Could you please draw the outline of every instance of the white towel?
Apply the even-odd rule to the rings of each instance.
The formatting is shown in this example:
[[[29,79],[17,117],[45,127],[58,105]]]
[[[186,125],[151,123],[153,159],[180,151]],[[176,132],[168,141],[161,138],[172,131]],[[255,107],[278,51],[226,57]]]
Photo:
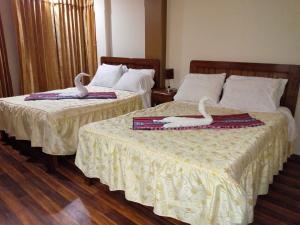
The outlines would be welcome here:
[[[85,76],[91,76],[85,73],[81,73],[79,74],[75,77],[74,82],[78,92],[78,96],[80,97],[84,97],[88,95],[88,90],[81,82],[81,78]]]
[[[193,126],[200,126],[209,125],[213,122],[213,118],[206,112],[205,107],[205,102],[210,101],[211,101],[211,99],[207,97],[203,97],[200,101],[198,107],[199,112],[205,117],[200,119],[195,118],[179,117],[167,117],[161,120],[158,121],[161,122],[168,122],[162,127],[167,128],[188,127]]]
[[[64,96],[62,95],[70,96],[70,95],[82,98],[88,95],[88,90],[81,82],[81,78],[85,76],[90,76],[90,75],[85,73],[81,73],[77,75],[74,79],[75,86],[77,89],[77,91],[72,93],[62,93],[59,95]]]

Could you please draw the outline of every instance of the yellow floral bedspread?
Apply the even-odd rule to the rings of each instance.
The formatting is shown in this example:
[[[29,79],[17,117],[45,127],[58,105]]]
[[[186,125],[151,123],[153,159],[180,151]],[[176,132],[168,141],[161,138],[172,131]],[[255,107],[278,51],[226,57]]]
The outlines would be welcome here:
[[[152,108],[135,112],[109,120],[93,123],[82,127],[79,132],[79,143],[75,162],[88,178],[100,178],[101,182],[108,185],[111,190],[124,190],[126,199],[149,206],[153,206],[156,214],[175,218],[185,222],[197,225],[222,224],[222,225],[250,223],[253,219],[253,209],[258,195],[268,193],[268,185],[272,183],[273,175],[277,174],[291,152],[288,142],[287,133],[287,122],[284,116],[278,113],[250,113],[254,117],[264,121],[266,125],[252,128],[211,130],[213,129],[173,131],[132,131],[132,116],[154,116],[193,115],[198,114],[197,106],[185,103],[171,102]],[[208,108],[209,112],[216,115],[238,113],[240,111],[217,108]]]
[[[115,91],[117,95],[117,99],[87,99],[83,100],[77,99],[53,100],[33,101],[24,101],[24,96],[19,96],[0,99],[0,130],[6,131],[9,135],[14,136],[19,140],[30,140],[33,147],[42,147],[45,153],[53,155],[70,155],[75,153],[77,148],[79,128],[85,124],[110,118],[125,114],[143,108],[142,97],[135,93],[124,91],[119,91],[108,88],[98,87],[88,87],[90,92]],[[54,92],[75,92],[75,88],[51,91]]]

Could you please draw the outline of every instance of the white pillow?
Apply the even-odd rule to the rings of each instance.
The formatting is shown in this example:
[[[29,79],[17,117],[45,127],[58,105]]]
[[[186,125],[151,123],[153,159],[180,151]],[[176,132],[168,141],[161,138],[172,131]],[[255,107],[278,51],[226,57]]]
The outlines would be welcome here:
[[[208,97],[216,103],[218,102],[222,91],[222,89],[226,75],[227,74],[223,73],[221,74],[190,74],[186,75],[184,80],[183,82],[179,88],[177,93],[174,97],[175,102],[176,101],[182,101],[198,103],[202,97],[206,96]]]
[[[284,91],[287,80],[283,79],[277,79],[258,77],[251,77],[235,76],[233,75],[228,78],[224,86],[223,96],[220,102],[220,105],[228,108],[232,108],[239,109],[245,111],[268,112],[274,112],[278,109],[280,102],[281,97]]]
[[[113,88],[115,89],[122,90],[130,91],[140,93],[144,93],[151,90],[154,85],[154,82],[151,76],[145,74],[140,72],[131,70],[129,69],[130,70],[121,77],[121,78]]]
[[[124,73],[128,71],[128,67],[125,65],[119,64],[121,65],[115,65],[107,64],[103,63],[101,66],[108,68],[117,68],[121,66],[122,68],[122,73]]]
[[[276,106],[279,107],[280,105],[280,101],[283,94],[285,90],[285,87],[288,81],[287,79],[283,79],[279,78],[278,79],[272,78],[261,77],[243,76],[236,75],[232,75],[231,74],[230,79],[235,79],[250,80],[254,80],[261,83],[262,82],[268,83],[269,82],[278,82],[278,88],[275,94],[275,98]]]
[[[89,85],[92,86],[112,87],[116,84],[121,77],[123,73],[123,70],[122,65],[112,65],[102,64],[101,66],[100,64],[95,75]]]
[[[128,67],[125,65],[115,65],[107,64],[103,63],[102,66],[109,68],[117,67],[121,66],[122,68],[122,74],[126,73],[127,71],[128,73]]]
[[[128,68],[126,65],[122,65],[122,74],[126,73],[126,71],[127,73],[129,69]]]
[[[154,79],[155,71],[154,69],[129,69],[129,72],[135,72],[142,73],[146,75],[148,75],[152,77],[152,79]]]

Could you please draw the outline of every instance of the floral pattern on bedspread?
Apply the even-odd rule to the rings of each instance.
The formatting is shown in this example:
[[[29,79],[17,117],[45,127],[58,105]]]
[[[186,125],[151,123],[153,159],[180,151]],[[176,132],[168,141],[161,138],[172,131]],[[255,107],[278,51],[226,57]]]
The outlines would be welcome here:
[[[15,137],[20,140],[30,140],[33,147],[42,147],[45,153],[53,155],[70,155],[76,152],[78,140],[78,132],[80,127],[88,123],[110,118],[128,113],[143,108],[142,98],[138,94],[131,92],[114,90],[110,88],[98,87],[88,87],[90,92],[97,92],[112,91],[116,92],[118,99],[75,99],[53,100],[31,101],[24,101],[24,96],[19,96],[0,99],[0,130],[4,130],[10,135]],[[68,89],[50,91],[53,92],[75,92],[73,87]]]
[[[273,175],[278,173],[286,159],[292,153],[287,140],[287,121],[283,115],[276,113],[251,113],[252,116],[265,122],[266,126],[248,128],[224,130],[210,130],[212,129],[173,131],[138,131],[132,130],[132,117],[137,116],[169,116],[198,114],[197,106],[184,103],[171,102],[160,105],[154,108],[139,111],[115,118],[86,125],[79,130],[79,144],[75,162],[88,178],[100,178],[101,182],[108,185],[111,190],[124,190],[127,199],[135,202],[154,207],[154,212],[159,215],[168,216],[193,224],[201,225],[216,224],[246,224],[251,222],[253,218],[253,209],[258,195],[268,193],[268,186],[272,181]],[[208,108],[209,112],[216,115],[225,114],[240,113],[240,111],[218,108]]]

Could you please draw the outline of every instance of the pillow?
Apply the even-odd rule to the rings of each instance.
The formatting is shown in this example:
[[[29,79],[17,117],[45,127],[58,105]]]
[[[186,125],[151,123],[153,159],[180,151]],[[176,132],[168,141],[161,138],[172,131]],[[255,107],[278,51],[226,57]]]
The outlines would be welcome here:
[[[128,67],[125,65],[112,65],[103,63],[102,66],[109,68],[117,67],[121,66],[122,68],[122,74],[126,72],[128,72]]]
[[[131,70],[129,69],[130,70],[121,77],[121,78],[113,88],[115,89],[122,90],[130,91],[140,93],[144,93],[151,90],[154,85],[154,82],[151,76],[145,74],[140,72]]]
[[[280,99],[283,94],[284,90],[287,80],[283,79],[277,79],[258,77],[249,77],[235,76],[233,75],[228,78],[224,86],[223,96],[220,102],[220,105],[228,108],[232,108],[239,109],[245,111],[268,112],[273,112],[277,110],[280,104]]]
[[[279,107],[280,105],[280,101],[283,94],[285,90],[285,87],[288,81],[287,79],[283,79],[279,78],[280,79],[271,78],[261,77],[243,76],[236,75],[232,75],[231,74],[230,79],[235,79],[250,80],[254,80],[258,82],[267,82],[265,83],[276,81],[274,82],[278,82],[278,88],[275,95],[276,106]]]
[[[128,68],[126,65],[122,65],[122,74],[126,73],[126,71],[127,73],[129,69]]]
[[[100,64],[95,75],[89,85],[93,86],[112,87],[116,84],[121,77],[123,73],[123,70],[122,65],[112,65],[102,64],[101,66]]]
[[[184,101],[198,103],[202,97],[206,96],[213,100],[216,104],[218,102],[222,91],[222,89],[226,75],[227,74],[223,73],[221,74],[190,74],[186,75],[184,80],[180,87],[179,88],[177,93],[174,97],[175,102],[176,101]]]
[[[146,75],[148,75],[152,77],[152,79],[154,79],[155,71],[154,69],[129,69],[130,72],[135,72],[142,73]]]

